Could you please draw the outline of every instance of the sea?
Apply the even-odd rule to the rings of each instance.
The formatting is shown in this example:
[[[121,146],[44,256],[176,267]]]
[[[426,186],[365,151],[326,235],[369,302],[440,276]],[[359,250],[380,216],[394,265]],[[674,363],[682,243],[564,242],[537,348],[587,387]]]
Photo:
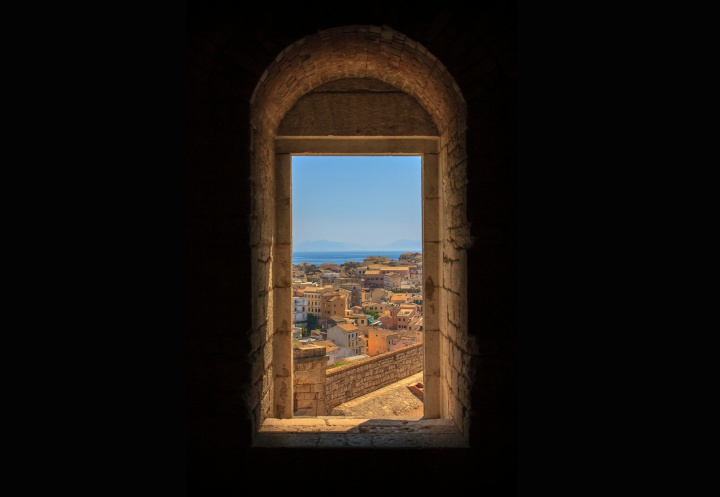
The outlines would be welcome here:
[[[366,257],[371,256],[384,256],[394,260],[398,261],[401,254],[408,252],[416,252],[408,250],[378,250],[374,251],[337,251],[315,252],[293,252],[292,264],[309,263],[318,266],[325,262],[340,265],[346,262],[363,262]]]

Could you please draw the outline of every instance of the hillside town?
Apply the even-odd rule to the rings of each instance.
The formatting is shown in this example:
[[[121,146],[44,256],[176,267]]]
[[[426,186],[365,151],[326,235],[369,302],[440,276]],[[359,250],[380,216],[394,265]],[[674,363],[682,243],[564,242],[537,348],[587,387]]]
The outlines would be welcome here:
[[[422,254],[418,252],[407,252],[400,255],[397,261],[384,256],[369,256],[362,262],[346,262],[341,265],[326,263],[318,265],[303,263],[293,265],[293,292],[292,299],[293,321],[293,342],[295,346],[310,345],[326,347],[329,368],[350,363],[423,342]]]

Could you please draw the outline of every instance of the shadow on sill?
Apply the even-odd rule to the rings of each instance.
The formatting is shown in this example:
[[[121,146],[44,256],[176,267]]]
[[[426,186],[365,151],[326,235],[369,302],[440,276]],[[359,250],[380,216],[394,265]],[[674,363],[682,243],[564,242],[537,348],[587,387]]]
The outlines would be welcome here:
[[[282,419],[272,418],[266,419],[253,441],[252,447],[348,448],[468,448],[467,442],[453,421],[449,419],[424,419],[416,417],[401,416],[376,419],[342,416],[319,416],[315,417],[295,417],[291,419]]]

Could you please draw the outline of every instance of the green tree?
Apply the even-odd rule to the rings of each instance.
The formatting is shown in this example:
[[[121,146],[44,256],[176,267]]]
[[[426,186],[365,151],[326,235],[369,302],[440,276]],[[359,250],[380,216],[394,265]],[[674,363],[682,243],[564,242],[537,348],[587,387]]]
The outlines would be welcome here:
[[[319,320],[316,316],[312,314],[308,314],[307,317],[307,328],[309,331],[320,328]]]

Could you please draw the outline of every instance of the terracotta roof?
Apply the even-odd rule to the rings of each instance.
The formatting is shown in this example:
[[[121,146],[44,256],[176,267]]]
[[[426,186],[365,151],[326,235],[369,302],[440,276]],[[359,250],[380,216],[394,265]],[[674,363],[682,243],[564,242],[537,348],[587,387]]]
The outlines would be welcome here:
[[[395,333],[397,332],[392,332],[389,330],[382,328],[373,329],[375,330],[373,331],[381,335],[390,335],[391,333]]]
[[[330,340],[318,340],[313,342],[312,341],[312,345],[320,346],[322,347],[326,347],[326,352],[340,348]]]

